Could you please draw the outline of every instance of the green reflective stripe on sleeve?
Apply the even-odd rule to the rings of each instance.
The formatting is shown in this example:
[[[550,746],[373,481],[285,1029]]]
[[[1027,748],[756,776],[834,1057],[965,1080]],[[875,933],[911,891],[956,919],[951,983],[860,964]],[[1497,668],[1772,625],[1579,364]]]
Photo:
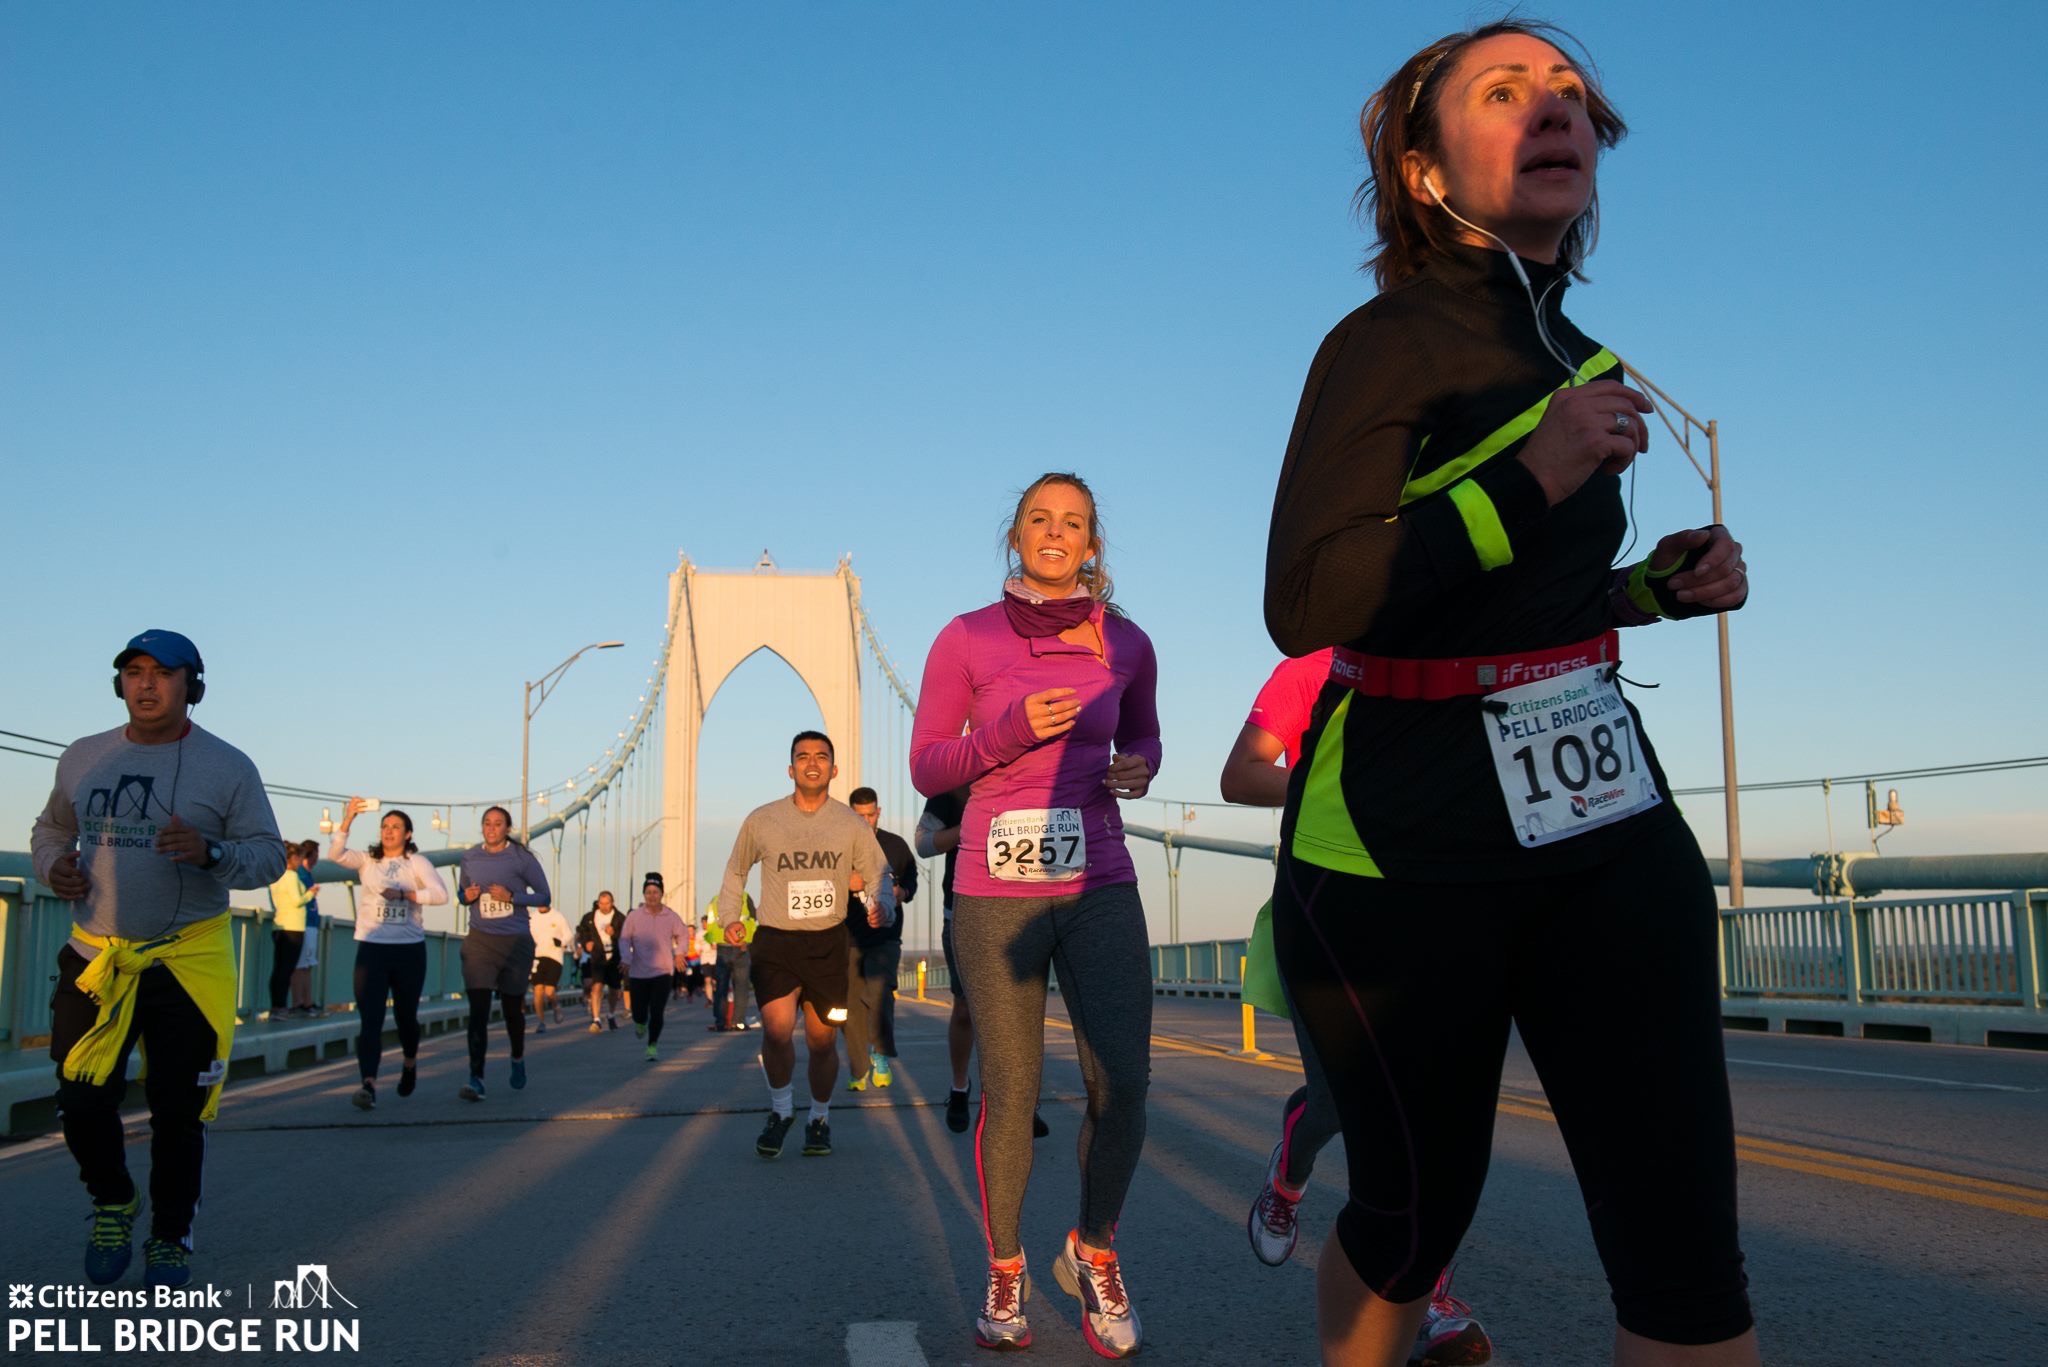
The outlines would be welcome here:
[[[1511,444],[1527,436],[1538,424],[1546,411],[1550,395],[1546,396],[1490,434],[1470,450],[1435,469],[1405,483],[1399,502],[1405,505],[1427,495],[1449,487]],[[1603,347],[1582,366],[1568,386],[1585,383],[1620,365],[1619,358]]]
[[[1465,480],[1451,487],[1447,495],[1460,514],[1482,569],[1490,571],[1513,562],[1513,550],[1492,500],[1481,487],[1471,480]]]
[[[1353,694],[1347,692],[1323,729],[1304,784],[1302,802],[1295,821],[1291,850],[1293,857],[1316,866],[1356,876],[1378,878],[1383,876],[1359,837],[1343,795],[1344,731]]]
[[[1626,594],[1632,604],[1643,613],[1654,616],[1663,616],[1655,596],[1648,585],[1647,578],[1655,573],[1649,569],[1649,563],[1647,559],[1636,565],[1626,581]]]

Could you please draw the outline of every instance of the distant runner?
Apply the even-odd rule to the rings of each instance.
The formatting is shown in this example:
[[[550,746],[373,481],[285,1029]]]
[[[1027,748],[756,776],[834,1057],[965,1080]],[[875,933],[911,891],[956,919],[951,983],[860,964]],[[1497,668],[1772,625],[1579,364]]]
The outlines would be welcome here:
[[[665,884],[661,873],[650,871],[643,883],[643,902],[627,916],[620,938],[622,969],[631,988],[630,999],[635,1035],[646,1040],[646,1061],[656,1063],[667,1003],[673,994],[673,976],[683,956],[689,931],[681,916],[664,903]]]
[[[471,909],[470,927],[461,947],[463,979],[469,1002],[468,1038],[471,1074],[459,1093],[465,1100],[480,1101],[485,1098],[484,1073],[488,1042],[488,1020],[494,994],[502,1011],[510,1052],[510,1084],[515,1090],[525,1087],[524,1014],[526,987],[534,951],[526,909],[550,904],[553,898],[543,869],[527,847],[510,837],[510,814],[504,807],[492,806],[482,815],[483,845],[466,848],[461,854],[461,898]]]
[[[375,1108],[387,995],[392,1000],[402,1055],[402,1071],[396,1094],[410,1097],[417,1084],[417,1058],[421,1036],[418,1011],[427,969],[423,907],[446,904],[450,898],[440,875],[417,850],[410,815],[396,808],[381,817],[377,842],[368,852],[348,849],[347,838],[355,816],[371,808],[366,798],[350,797],[328,855],[332,861],[356,873],[361,894],[354,929],[356,947],[353,986],[360,1026],[356,1050],[361,1084],[350,1100],[360,1110]]]

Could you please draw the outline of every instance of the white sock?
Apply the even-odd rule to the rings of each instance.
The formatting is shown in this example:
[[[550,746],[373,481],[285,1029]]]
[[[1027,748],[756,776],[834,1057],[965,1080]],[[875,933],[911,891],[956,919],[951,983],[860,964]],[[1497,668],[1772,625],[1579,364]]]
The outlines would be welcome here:
[[[769,1088],[772,1112],[779,1117],[787,1119],[793,1117],[793,1084],[777,1088],[773,1087]]]
[[[821,1101],[814,1099],[810,1102],[809,1121],[814,1122],[826,1121],[829,1117],[829,1101]]]

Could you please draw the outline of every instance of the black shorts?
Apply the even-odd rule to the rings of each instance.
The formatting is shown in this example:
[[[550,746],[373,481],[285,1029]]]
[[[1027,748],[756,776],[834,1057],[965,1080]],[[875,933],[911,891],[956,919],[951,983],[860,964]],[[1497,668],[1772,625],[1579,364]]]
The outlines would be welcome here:
[[[798,989],[821,1018],[837,1024],[845,1020],[848,991],[848,934],[843,923],[822,931],[789,931],[763,925],[757,928],[751,947],[750,980],[756,1000],[764,1003],[777,1000]]]
[[[540,986],[557,987],[563,975],[563,962],[558,959],[536,956],[532,971],[532,981]]]
[[[466,990],[491,990],[508,995],[523,995],[527,986],[532,961],[535,956],[535,944],[530,936],[502,935],[472,930],[462,940],[460,953],[463,981]]]

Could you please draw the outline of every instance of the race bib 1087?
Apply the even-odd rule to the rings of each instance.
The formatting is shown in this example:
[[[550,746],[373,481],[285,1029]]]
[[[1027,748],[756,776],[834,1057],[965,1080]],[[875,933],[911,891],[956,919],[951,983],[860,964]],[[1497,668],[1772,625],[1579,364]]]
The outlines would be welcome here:
[[[1519,844],[1533,848],[1567,839],[1660,804],[1662,798],[1635,736],[1634,721],[1604,664],[1489,694],[1483,700],[1483,720],[1507,809]]]
[[[1073,808],[1004,811],[992,819],[986,843],[987,868],[992,877],[1009,881],[1060,882],[1079,877],[1086,868],[1086,837],[1081,811]]]

